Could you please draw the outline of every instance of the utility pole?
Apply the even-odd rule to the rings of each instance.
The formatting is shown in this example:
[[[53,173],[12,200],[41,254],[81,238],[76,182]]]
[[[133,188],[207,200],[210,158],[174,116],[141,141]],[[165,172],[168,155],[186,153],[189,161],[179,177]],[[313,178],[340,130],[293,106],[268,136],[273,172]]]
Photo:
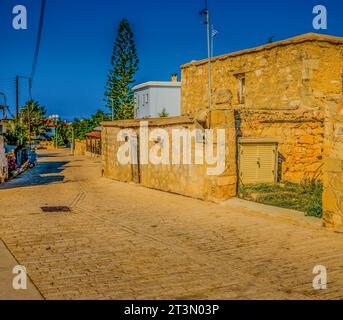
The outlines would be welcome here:
[[[31,101],[28,105],[28,123],[29,139],[29,150],[31,150],[31,112],[30,107],[32,103]]]
[[[209,109],[209,117],[208,115],[209,127],[211,123],[212,99],[212,88],[211,79],[212,81],[211,70],[211,32],[210,17],[207,0],[205,2],[205,9],[203,9],[200,13],[201,16],[205,16],[205,21],[207,32],[207,41],[208,61],[208,89]]]
[[[211,56],[212,56],[211,51],[211,43],[210,45],[211,38],[210,19],[210,17],[208,7],[206,9],[206,14],[207,33],[207,37],[208,55],[208,83],[209,89],[208,87],[209,93],[209,109],[211,113],[212,107],[212,96],[211,89],[212,85],[211,80]],[[207,0],[206,3],[207,5]]]
[[[16,79],[16,122],[18,122],[19,114],[19,77],[17,74]]]

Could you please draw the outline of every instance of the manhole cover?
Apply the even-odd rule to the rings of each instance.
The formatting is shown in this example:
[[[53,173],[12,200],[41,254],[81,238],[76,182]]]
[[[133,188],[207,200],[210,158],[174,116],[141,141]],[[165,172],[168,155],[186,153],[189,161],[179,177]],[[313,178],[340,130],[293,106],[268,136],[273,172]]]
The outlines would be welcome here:
[[[45,213],[50,213],[67,212],[71,212],[71,209],[69,207],[63,206],[48,206],[44,207],[41,207],[42,211]]]

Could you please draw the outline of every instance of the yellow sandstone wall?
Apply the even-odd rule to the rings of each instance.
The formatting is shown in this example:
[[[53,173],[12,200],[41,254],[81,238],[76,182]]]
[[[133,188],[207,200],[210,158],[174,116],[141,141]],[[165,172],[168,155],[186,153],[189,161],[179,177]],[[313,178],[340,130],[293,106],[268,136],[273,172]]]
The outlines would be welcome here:
[[[341,93],[342,88],[343,50],[343,38],[314,35],[310,34],[255,48],[216,57],[212,59],[212,100],[214,109],[280,110],[295,110],[299,109],[312,110],[321,108],[316,98]],[[207,60],[200,60],[181,66],[182,82],[182,114],[189,116],[197,114],[199,110],[208,108],[208,65]],[[245,104],[239,104],[238,97],[238,81],[236,77],[241,74],[245,74]]]
[[[76,156],[85,155],[86,151],[86,140],[82,140],[76,139],[75,138],[74,145],[75,143],[74,150],[73,154]]]
[[[51,141],[43,140],[45,141],[40,141],[39,143],[39,147],[44,148],[42,149],[52,150],[56,148],[55,143],[55,141]]]
[[[212,58],[212,110],[235,110],[238,137],[273,137],[280,141],[280,155],[282,160],[281,171],[281,179],[297,182],[314,174],[322,164],[324,104],[323,100],[327,96],[333,94],[342,94],[343,54],[343,38],[309,34],[256,48]],[[182,114],[203,120],[208,114],[208,66],[207,59],[190,63],[182,66]],[[245,99],[244,104],[240,104],[238,100],[239,75],[245,74]]]
[[[198,164],[179,164],[181,165],[167,164],[155,165],[150,162],[139,166],[141,185],[147,187],[179,194],[205,200],[222,200],[227,199],[236,195],[236,161],[235,163],[236,151],[235,133],[234,124],[229,128],[225,127],[227,154],[226,152],[225,171],[219,176],[208,176],[206,170],[207,166]],[[120,121],[113,122],[103,123],[102,140],[103,174],[106,177],[125,182],[138,182],[137,174],[138,170],[137,165],[124,165],[120,164],[117,158],[117,154],[118,148],[124,143],[116,141],[119,130],[130,128],[139,135],[138,121]],[[182,117],[175,117],[176,120],[156,119],[149,119],[149,122],[155,122],[149,126],[149,132],[154,129],[159,128],[165,129],[169,133],[170,153],[170,159],[172,159],[172,146],[171,133],[173,129],[190,129],[201,128],[199,124],[189,120],[182,123]],[[224,122],[233,124],[234,120],[234,114],[228,112],[224,117]],[[149,150],[158,142],[154,141],[149,141]],[[194,155],[195,142],[193,139],[192,146],[192,154]],[[181,160],[183,155],[181,151]]]
[[[279,168],[278,177],[279,181],[299,182],[303,179],[310,178],[322,178],[323,156],[323,147],[324,131],[323,118],[317,117],[306,113],[298,115],[293,112],[247,111],[236,112],[236,124],[238,136],[243,137],[272,137],[277,138],[278,142],[279,160]]]
[[[325,162],[324,171],[323,213],[324,211],[323,218],[325,226],[335,226],[343,228],[343,99],[337,99],[328,101],[326,110],[325,129],[324,158]]]

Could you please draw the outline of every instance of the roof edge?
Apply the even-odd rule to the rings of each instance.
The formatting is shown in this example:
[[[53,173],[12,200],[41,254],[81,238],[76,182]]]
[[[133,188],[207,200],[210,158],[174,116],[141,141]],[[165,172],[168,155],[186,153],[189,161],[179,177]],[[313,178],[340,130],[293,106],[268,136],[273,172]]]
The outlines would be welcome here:
[[[221,55],[211,58],[211,61],[214,61],[242,55],[247,54],[253,53],[265,50],[270,50],[277,47],[281,46],[285,46],[293,44],[298,44],[306,42],[311,42],[315,41],[324,42],[328,42],[334,44],[339,44],[343,45],[343,37],[314,33],[307,33],[276,42],[255,47],[241,50]],[[193,65],[200,65],[208,62],[208,59],[201,59],[181,65],[181,69],[186,68]]]
[[[134,119],[124,120],[110,121],[102,122],[101,125],[103,127],[112,127],[127,128],[131,128],[140,127],[142,121],[143,122],[148,122],[148,126],[164,126],[182,124],[194,124],[195,120],[192,118],[184,116],[178,116],[174,117],[158,118]]]
[[[132,88],[133,91],[138,90],[147,87],[181,87],[181,82],[167,81],[151,81],[143,83],[137,85]]]

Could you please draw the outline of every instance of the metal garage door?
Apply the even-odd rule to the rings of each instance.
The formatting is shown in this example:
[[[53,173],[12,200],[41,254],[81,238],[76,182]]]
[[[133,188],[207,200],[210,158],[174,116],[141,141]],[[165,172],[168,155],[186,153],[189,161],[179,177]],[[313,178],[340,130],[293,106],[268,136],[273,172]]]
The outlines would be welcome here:
[[[267,183],[272,183],[276,182],[277,172],[277,143],[274,141],[263,139],[258,140],[256,139],[240,139],[239,158],[239,169],[240,181],[244,184]]]

